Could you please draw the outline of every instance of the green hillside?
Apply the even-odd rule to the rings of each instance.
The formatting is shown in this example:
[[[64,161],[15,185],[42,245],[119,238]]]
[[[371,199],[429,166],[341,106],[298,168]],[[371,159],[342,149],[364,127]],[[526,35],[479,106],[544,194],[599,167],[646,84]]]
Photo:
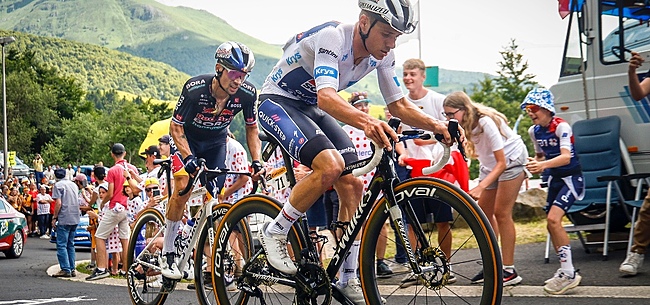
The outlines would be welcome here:
[[[282,53],[279,47],[269,45],[259,40],[238,31],[221,19],[205,11],[181,7],[172,7],[161,4],[153,0],[28,0],[6,0],[0,2],[0,28],[10,30],[25,32],[41,36],[56,37],[99,45],[169,64],[179,70],[191,75],[214,72],[214,51],[221,42],[235,39],[249,46],[255,53],[257,61],[256,69],[266,72],[260,74],[254,73],[251,77],[251,81],[256,84],[261,84],[266,74]]]
[[[166,100],[175,100],[180,92],[180,87],[190,76],[166,64],[143,58],[91,44],[73,42],[61,39],[43,37],[17,32],[0,31],[0,36],[12,36],[16,37],[16,42],[6,47],[6,52],[17,51],[21,52],[28,51],[34,52],[36,59],[48,66],[57,68],[62,74],[74,77],[85,90],[109,90],[113,89],[128,92],[147,98]]]

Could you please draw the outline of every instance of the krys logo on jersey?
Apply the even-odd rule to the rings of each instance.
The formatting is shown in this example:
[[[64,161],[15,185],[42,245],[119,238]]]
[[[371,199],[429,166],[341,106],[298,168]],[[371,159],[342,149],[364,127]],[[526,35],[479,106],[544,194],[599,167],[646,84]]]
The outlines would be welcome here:
[[[338,71],[335,69],[331,67],[325,66],[319,66],[314,69],[314,78],[319,78],[317,77],[326,76],[331,77],[337,79],[338,77]]]

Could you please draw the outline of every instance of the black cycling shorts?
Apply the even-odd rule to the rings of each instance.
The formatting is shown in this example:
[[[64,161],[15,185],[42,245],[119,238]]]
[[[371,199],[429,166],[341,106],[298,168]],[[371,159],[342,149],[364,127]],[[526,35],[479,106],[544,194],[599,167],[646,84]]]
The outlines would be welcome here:
[[[315,105],[308,105],[302,102],[277,95],[264,94],[259,96],[261,101],[257,112],[259,124],[268,136],[272,137],[285,148],[291,157],[309,168],[317,154],[326,149],[336,149],[343,156],[346,166],[358,160],[356,149],[346,133],[335,119]]]
[[[224,130],[223,132],[215,132],[213,136],[208,139],[197,139],[186,135],[189,146],[192,153],[196,158],[204,158],[207,169],[227,168],[225,163],[226,159],[226,142],[227,134]],[[172,171],[176,177],[179,173],[182,175],[187,175],[184,170],[184,161],[180,153],[171,139],[169,144],[174,148],[171,156],[172,162]],[[209,183],[201,176],[201,184],[205,186],[212,196],[216,198],[220,189],[224,186],[226,177],[225,175],[220,175]]]

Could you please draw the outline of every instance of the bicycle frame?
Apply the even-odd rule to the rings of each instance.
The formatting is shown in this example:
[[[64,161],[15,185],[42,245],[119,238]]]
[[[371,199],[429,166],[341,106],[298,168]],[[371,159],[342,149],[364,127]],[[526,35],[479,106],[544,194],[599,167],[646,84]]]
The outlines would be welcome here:
[[[213,208],[219,201],[211,194],[199,209],[197,220],[191,228],[189,233],[190,237],[189,242],[182,244],[182,248],[176,250],[180,252],[180,258],[177,264],[179,270],[184,270],[192,254],[192,252],[199,237],[197,233],[197,228],[202,228],[206,224],[212,227],[213,223]],[[189,190],[193,190],[189,198],[204,198],[209,193],[205,186],[201,187],[197,189],[196,187],[200,181],[199,177],[203,175],[207,176],[206,181],[211,181],[210,176],[213,175],[215,176],[227,174],[244,174],[251,175],[247,172],[233,172],[226,170],[224,171],[219,169],[215,170],[206,169],[204,162],[200,164],[199,171],[190,181],[185,189],[179,192],[185,195]],[[161,236],[167,226],[164,224],[156,234],[146,246],[145,249],[150,248],[156,238]],[[146,262],[141,261],[140,258],[143,254],[143,250],[136,259],[137,262],[154,269],[161,269]],[[213,246],[214,236],[209,235],[210,243]]]
[[[384,150],[379,163],[367,190],[353,216],[336,245],[334,253],[326,270],[327,274],[331,279],[335,278],[347,254],[351,249],[354,239],[360,232],[369,215],[376,209],[386,209],[390,214],[390,218],[399,234],[399,241],[405,248],[413,273],[418,274],[432,271],[435,266],[423,267],[418,264],[409,240],[403,220],[404,215],[399,207],[398,202],[408,198],[410,194],[400,194],[399,201],[394,192],[394,186],[401,182],[397,176],[394,166],[395,152]],[[412,226],[419,242],[423,247],[428,248],[430,245],[411,205],[407,202],[404,206],[408,221]],[[296,222],[307,243],[306,248],[310,252],[310,256],[319,260],[319,255],[313,251],[317,248],[309,235],[306,219],[304,217]],[[290,186],[294,186],[296,182],[290,166],[292,161],[286,152],[282,148],[284,164],[287,169],[286,173]],[[343,174],[349,173],[354,170],[365,166],[370,163],[371,159],[364,159],[351,164],[344,169]],[[263,159],[267,160],[279,145],[271,142],[263,149]],[[336,284],[332,283],[333,297],[342,302],[344,298],[340,293]],[[388,201],[385,206],[374,205],[381,191]],[[291,279],[275,279],[278,283],[294,287],[295,283]],[[402,135],[401,140],[416,138],[421,134]],[[433,190],[414,190],[414,192],[430,192]]]

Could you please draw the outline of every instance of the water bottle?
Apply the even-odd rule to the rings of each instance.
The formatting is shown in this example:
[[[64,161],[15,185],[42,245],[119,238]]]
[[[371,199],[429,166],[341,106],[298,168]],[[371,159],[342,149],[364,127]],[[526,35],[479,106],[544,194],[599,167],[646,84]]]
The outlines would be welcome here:
[[[192,228],[194,224],[194,220],[192,219],[188,219],[182,230],[182,238],[187,242],[191,236],[190,236]]]
[[[146,232],[145,228],[142,228],[137,236],[135,247],[136,258],[142,251],[143,251],[146,246],[146,239],[144,235],[145,231]]]

